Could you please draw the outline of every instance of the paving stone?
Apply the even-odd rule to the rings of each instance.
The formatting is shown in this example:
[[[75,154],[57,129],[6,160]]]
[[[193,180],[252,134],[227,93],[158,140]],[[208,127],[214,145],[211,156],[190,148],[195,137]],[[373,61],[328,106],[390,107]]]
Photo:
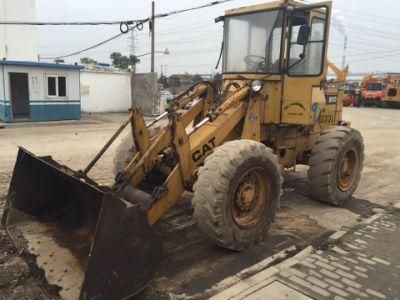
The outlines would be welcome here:
[[[362,288],[362,285],[356,282],[346,278],[342,278],[342,280],[341,281],[346,284],[350,286],[351,287],[358,289]]]
[[[336,262],[333,262],[330,264],[336,267],[346,271],[350,271],[352,269],[348,267]]]
[[[364,298],[368,298],[368,295],[364,293],[359,290],[356,289],[352,287],[348,287],[347,290],[348,291],[351,293],[356,294],[354,295],[360,296]]]
[[[363,272],[367,272],[367,269],[359,266],[356,266],[354,267],[356,271],[357,270]]]
[[[296,276],[292,275],[292,276],[288,278],[293,282],[294,282],[300,285],[309,289],[312,289],[313,288],[312,284]]]
[[[345,291],[341,289],[337,288],[333,286],[331,286],[327,289],[330,291],[339,295],[339,296],[346,297],[350,295]]]
[[[359,271],[354,271],[352,272],[360,277],[367,278],[368,278],[368,275],[364,274],[366,273],[357,272]]]
[[[374,240],[376,239],[372,236],[368,234],[365,234],[364,237]]]
[[[306,278],[307,276],[308,275],[294,268],[291,268],[289,272],[301,278]]]
[[[323,278],[323,276],[316,271],[312,270],[309,270],[309,274],[320,278]]]
[[[338,288],[344,288],[344,285],[339,282],[328,278],[324,278],[324,281]]]
[[[287,270],[280,272],[279,274],[282,276],[286,278],[290,277],[292,274]]]
[[[314,263],[316,260],[310,257],[306,257],[303,261],[305,261],[309,263]]]
[[[350,262],[354,264],[359,264],[359,262],[353,259],[346,257],[342,257],[343,259]]]
[[[339,279],[340,277],[340,276],[325,269],[321,269],[320,272],[321,273],[325,275],[334,279]]]
[[[329,238],[333,240],[337,240],[343,237],[347,232],[345,231],[338,231],[334,233],[329,237]]]
[[[360,257],[358,257],[359,260],[370,265],[374,265],[377,263],[373,261],[366,258]]]
[[[316,267],[316,266],[306,261],[301,261],[300,264],[308,268],[315,269]]]
[[[355,239],[354,241],[360,244],[367,245],[368,245],[368,243],[360,239]]]
[[[313,284],[318,286],[322,288],[327,288],[329,285],[326,283],[312,276],[308,276],[310,277],[307,277],[307,281],[311,282]]]
[[[317,265],[330,271],[334,271],[335,269],[336,268],[326,263],[319,261],[318,261],[314,263],[316,264],[314,265]]]
[[[374,290],[370,289],[366,289],[366,292],[374,296],[382,299],[386,299],[387,297],[383,294]]]
[[[354,250],[361,250],[361,248],[350,243],[344,243],[344,245]]]
[[[388,266],[392,264],[391,263],[385,260],[375,257],[373,257],[372,260],[379,263],[384,264]]]
[[[330,262],[331,261],[327,259],[320,256],[318,259],[318,261],[325,262],[323,263],[329,264]]]
[[[338,253],[339,254],[344,255],[348,254],[348,252],[336,246],[335,246],[331,249],[334,251]]]
[[[327,291],[316,286],[314,286],[312,290],[312,291],[317,293],[325,297],[329,297],[331,294]]]
[[[336,273],[340,275],[341,276],[345,277],[349,279],[354,279],[358,278],[356,276],[352,274],[338,269],[337,271],[336,269]]]

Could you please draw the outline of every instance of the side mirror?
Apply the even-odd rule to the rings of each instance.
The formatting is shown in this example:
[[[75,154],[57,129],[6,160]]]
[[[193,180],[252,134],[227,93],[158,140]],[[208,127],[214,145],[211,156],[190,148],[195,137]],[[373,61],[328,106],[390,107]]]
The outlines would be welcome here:
[[[299,29],[298,35],[297,38],[297,44],[302,45],[304,45],[303,46],[307,44],[311,33],[311,27],[307,25],[302,25]]]

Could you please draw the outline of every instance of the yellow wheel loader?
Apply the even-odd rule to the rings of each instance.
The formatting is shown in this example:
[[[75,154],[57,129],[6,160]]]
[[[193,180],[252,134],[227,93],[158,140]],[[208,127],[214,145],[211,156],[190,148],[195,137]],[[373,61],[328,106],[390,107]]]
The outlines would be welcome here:
[[[204,235],[222,247],[237,251],[246,249],[264,237],[278,208],[282,190],[281,169],[295,168],[297,164],[309,165],[310,190],[317,200],[333,205],[341,205],[350,199],[360,179],[364,156],[363,141],[359,132],[349,127],[349,123],[342,120],[342,92],[335,83],[326,81],[328,62],[326,57],[331,13],[331,1],[309,4],[293,1],[279,1],[230,10],[215,20],[224,22],[223,72],[222,87],[208,81],[198,83],[173,99],[165,113],[147,126],[138,108],[133,108],[127,119],[85,169],[76,171],[59,164],[50,157],[37,157],[23,148],[19,149],[2,221],[16,245],[35,256],[38,266],[43,269],[49,283],[59,286],[61,297],[68,299],[124,299],[141,291],[152,277],[162,256],[162,245],[154,227],[178,200],[184,191],[193,192],[194,219]],[[111,187],[100,186],[88,176],[89,171],[128,124],[131,128],[129,136],[118,149],[115,163],[116,179]],[[168,124],[157,132],[151,128],[163,119],[168,120]]]

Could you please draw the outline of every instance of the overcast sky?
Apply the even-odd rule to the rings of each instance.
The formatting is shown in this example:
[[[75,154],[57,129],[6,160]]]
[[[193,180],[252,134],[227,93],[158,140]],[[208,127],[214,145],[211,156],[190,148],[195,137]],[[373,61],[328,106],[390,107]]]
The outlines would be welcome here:
[[[397,29],[400,25],[398,14],[400,2],[392,0],[333,0],[334,8],[337,12],[336,25],[343,19],[347,27],[348,43],[347,58],[352,72],[389,71],[400,71],[400,34]],[[224,14],[224,10],[237,7],[267,2],[260,0],[238,0],[224,4],[157,20],[156,27],[156,50],[161,51],[168,47],[171,55],[157,54],[155,63],[158,73],[161,65],[166,65],[168,74],[188,72],[195,73],[212,73],[218,57],[222,38],[222,23],[214,24],[214,18]],[[78,21],[111,20],[144,18],[150,15],[151,0],[46,0],[36,0],[37,21]],[[67,54],[84,48],[101,41],[119,32],[119,26],[38,27],[39,51],[42,57]],[[110,62],[109,53],[116,51],[129,55],[131,42],[129,33],[105,45],[80,55],[65,60],[69,62],[77,62],[80,57],[87,56],[94,58],[100,62]],[[156,14],[190,7],[210,2],[210,0],[156,0]],[[340,66],[342,53],[344,36],[337,26],[331,29],[329,52],[329,59]],[[135,51],[137,55],[150,52],[150,41],[148,27],[147,24],[141,32],[135,31]],[[150,70],[150,56],[143,56],[138,67],[138,72],[146,72]]]

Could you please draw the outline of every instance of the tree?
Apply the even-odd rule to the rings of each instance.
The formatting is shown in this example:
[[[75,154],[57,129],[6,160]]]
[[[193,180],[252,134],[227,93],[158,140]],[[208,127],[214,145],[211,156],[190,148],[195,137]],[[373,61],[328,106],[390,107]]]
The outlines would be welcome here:
[[[97,63],[97,61],[91,58],[87,57],[84,57],[80,58],[80,63],[85,64],[91,64],[96,65]]]
[[[117,68],[127,70],[130,66],[134,68],[136,64],[140,62],[140,61],[135,55],[125,56],[120,53],[121,52],[113,52],[110,56],[110,57],[112,61],[112,65]]]
[[[163,84],[164,88],[168,88],[169,86],[168,82],[168,78],[164,75],[163,74],[160,76],[159,83],[162,84]]]
[[[193,83],[197,83],[205,80],[203,78],[201,75],[197,74],[195,74],[195,76],[194,74],[192,78],[193,82]]]
[[[180,78],[176,75],[171,75],[168,79],[168,83],[171,88],[172,86],[172,93],[175,94],[176,92],[176,88],[180,86],[181,84]]]

